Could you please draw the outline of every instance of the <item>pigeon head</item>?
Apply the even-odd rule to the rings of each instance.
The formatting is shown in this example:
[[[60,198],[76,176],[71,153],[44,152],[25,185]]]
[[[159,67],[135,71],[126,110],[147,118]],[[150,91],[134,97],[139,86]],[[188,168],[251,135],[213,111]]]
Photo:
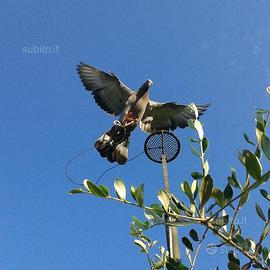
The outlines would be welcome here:
[[[149,79],[148,78],[144,84],[147,86],[148,86],[149,89],[153,84],[153,81]]]
[[[144,82],[144,83],[139,89],[137,93],[137,97],[138,99],[142,97],[149,89],[153,84],[152,80],[149,79]]]

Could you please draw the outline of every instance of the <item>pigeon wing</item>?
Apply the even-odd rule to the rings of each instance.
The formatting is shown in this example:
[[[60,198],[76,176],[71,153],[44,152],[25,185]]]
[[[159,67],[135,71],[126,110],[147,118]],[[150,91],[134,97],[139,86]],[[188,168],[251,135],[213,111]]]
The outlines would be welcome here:
[[[78,74],[86,90],[91,91],[96,103],[105,111],[110,114],[115,115],[119,115],[123,110],[125,106],[126,102],[130,96],[134,92],[122,83],[117,76],[112,73],[107,73],[99,70],[89,65],[85,64],[81,62],[77,67]]]
[[[154,132],[158,130],[175,130],[177,127],[184,128],[188,126],[188,119],[195,119],[195,113],[190,105],[183,105],[175,103],[176,102],[161,103],[150,101],[147,107],[142,119],[140,123],[140,128],[144,131],[150,133]],[[197,110],[198,108],[199,115],[202,115],[209,105],[197,105]]]

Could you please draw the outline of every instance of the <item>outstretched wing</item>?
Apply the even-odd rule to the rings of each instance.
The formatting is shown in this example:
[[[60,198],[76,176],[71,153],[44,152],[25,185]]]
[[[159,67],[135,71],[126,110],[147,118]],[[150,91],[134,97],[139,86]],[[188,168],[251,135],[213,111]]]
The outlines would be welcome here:
[[[97,104],[106,112],[114,115],[118,115],[124,110],[125,104],[127,100],[133,92],[133,91],[123,84],[119,79],[119,78],[112,73],[109,74],[99,70],[89,65],[85,64],[81,62],[77,67],[78,74],[86,90],[91,91]]]
[[[177,127],[184,128],[188,125],[188,119],[195,119],[195,114],[193,110],[190,105],[183,105],[172,102],[166,103],[159,103],[152,101],[150,101],[147,107],[143,117],[140,124],[140,128],[144,131],[150,133],[154,132],[158,130],[175,130]],[[196,106],[200,115],[202,115],[209,105],[200,105]]]

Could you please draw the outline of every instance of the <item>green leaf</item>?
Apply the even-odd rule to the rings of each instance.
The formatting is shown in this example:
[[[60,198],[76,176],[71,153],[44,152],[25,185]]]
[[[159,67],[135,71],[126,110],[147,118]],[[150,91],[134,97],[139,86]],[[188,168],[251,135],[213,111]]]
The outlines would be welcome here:
[[[235,182],[234,177],[233,179],[230,175],[228,178],[227,176],[228,183],[232,186],[236,188],[241,189],[241,187],[237,185],[240,183]]]
[[[239,265],[238,265],[235,263],[230,261],[228,264],[228,269],[231,270],[241,270]]]
[[[151,242],[150,245],[151,248],[157,245],[159,243],[157,242],[159,241],[155,240]]]
[[[257,116],[257,113],[263,114],[266,113],[270,113],[270,111],[265,109],[259,108],[257,108],[256,113]]]
[[[264,240],[267,236],[269,232],[269,223],[264,229],[262,234],[261,239]]]
[[[117,178],[114,182],[114,186],[117,196],[120,200],[125,200],[126,198],[126,188],[124,183],[121,179]]]
[[[185,192],[184,187],[184,183],[182,183],[184,182],[180,183],[180,188],[184,194]]]
[[[74,189],[69,192],[69,194],[73,195],[74,194],[78,194],[83,193],[83,190],[80,188],[76,188],[78,189]]]
[[[245,239],[244,246],[244,250],[249,251],[251,248],[251,243],[249,239]]]
[[[239,234],[238,234],[234,236],[233,241],[234,242],[239,246],[243,248],[245,248],[246,242],[246,240]]]
[[[175,260],[169,257],[166,263],[166,266],[167,270],[188,270],[190,269],[177,260]]]
[[[228,183],[225,188],[223,194],[224,194],[224,198],[225,204],[229,203],[231,200],[233,196],[233,191],[229,183]]]
[[[150,207],[152,210],[153,211],[161,217],[163,216],[164,211],[162,207],[160,206],[162,205],[156,204],[151,204]]]
[[[149,225],[149,222],[148,221],[144,222],[140,220],[134,216],[132,218],[137,228],[140,229],[144,230],[148,229]]]
[[[193,251],[193,246],[191,242],[187,237],[183,237],[182,240],[183,244],[190,250]]]
[[[248,150],[244,150],[242,154],[244,164],[249,174],[256,180],[260,180],[261,176],[262,168],[261,164],[259,160],[253,153]]]
[[[188,215],[193,215],[193,212],[181,201],[176,200],[173,196],[172,198],[173,200],[176,205],[179,209],[183,211]]]
[[[262,189],[260,189],[260,192],[263,197],[269,201],[270,201],[270,194],[268,194],[268,192],[266,190]]]
[[[136,200],[140,206],[143,206],[144,202],[144,184],[142,184],[136,189],[135,196]]]
[[[210,198],[213,187],[213,181],[210,175],[207,175],[207,176],[203,178],[201,183],[199,191],[200,201],[200,210],[204,206],[209,199]]]
[[[134,200],[136,201],[136,192],[137,188],[136,187],[132,185],[130,188],[130,192]]]
[[[163,262],[162,261],[158,261],[154,263],[153,268],[154,270],[163,268]]]
[[[191,174],[192,178],[197,180],[198,179],[202,179],[203,177],[203,175],[198,172],[194,172],[192,173]]]
[[[262,154],[260,148],[256,148],[255,153],[254,153],[256,157],[260,160],[262,156]]]
[[[232,236],[234,237],[239,234],[241,234],[241,229],[239,225],[238,224],[238,228],[236,230],[235,225],[233,225],[233,229]]]
[[[83,182],[84,185],[87,190],[92,194],[99,197],[107,197],[106,193],[104,193],[104,191],[90,181],[91,180],[85,179]]]
[[[228,182],[233,186],[237,188],[242,189],[242,187],[237,178],[235,169],[231,167],[230,169],[231,171],[231,177],[228,177]]]
[[[149,243],[151,243],[151,239],[148,237],[144,235],[141,235],[141,239],[146,242]]]
[[[162,217],[154,211],[149,209],[145,209],[144,214],[148,221],[153,224],[159,224],[164,223],[164,221]]]
[[[135,244],[140,247],[142,252],[148,253],[147,247],[145,243],[143,241],[136,239],[134,240],[134,244]]]
[[[240,265],[240,261],[237,257],[233,251],[231,251],[228,253],[228,257],[229,261],[233,262],[239,266]]]
[[[186,195],[187,195],[191,202],[193,201],[193,197],[191,189],[189,183],[186,181],[185,180],[183,184],[184,188],[184,191]]]
[[[194,155],[200,158],[200,154],[199,154],[198,150],[191,145],[190,148],[191,146],[191,150]]]
[[[238,182],[238,180],[236,174],[236,170],[232,167],[230,167],[231,175],[231,177],[235,180],[233,181]]]
[[[270,170],[268,171],[262,176],[260,181],[261,181],[263,182],[261,183],[266,182],[269,180],[270,176]]]
[[[267,247],[264,247],[262,250],[263,259],[266,260],[267,259],[269,255],[269,251]]]
[[[250,140],[250,139],[246,133],[244,133],[244,138],[246,141],[248,143],[254,146],[256,145]]]
[[[237,154],[239,161],[245,166],[243,159],[242,153],[239,151],[238,150]]]
[[[109,196],[109,191],[108,187],[107,187],[104,185],[99,185],[99,187],[104,193],[105,194],[107,195],[105,196]]]
[[[198,133],[199,139],[202,140],[204,136],[204,133],[201,122],[200,121],[196,119],[194,122],[194,126]]]
[[[180,211],[178,207],[175,203],[174,201],[170,200],[169,205],[169,209],[176,214],[180,215],[178,214],[180,214]]]
[[[192,137],[189,137],[189,141],[194,143],[198,143],[201,142],[197,139],[193,139]]]
[[[252,262],[250,262],[246,263],[246,264],[242,266],[242,270],[249,270],[252,264]]]
[[[239,209],[240,208],[246,203],[249,198],[249,193],[244,193],[241,197],[239,205]]]
[[[191,229],[189,233],[190,237],[195,241],[199,241],[199,238],[197,233],[196,230],[192,229]]]
[[[194,201],[196,199],[198,192],[198,180],[193,180],[192,184],[191,185],[191,191],[193,195]]]
[[[268,112],[267,110],[263,109],[258,109],[256,112],[255,119],[257,124],[257,122],[260,122],[264,127],[265,122],[264,118],[264,114]]]
[[[216,226],[221,227],[227,224],[228,224],[229,220],[229,215],[227,215],[220,217],[216,218],[212,221],[212,225],[213,224]]]
[[[132,196],[135,201],[141,206],[143,206],[144,202],[144,184],[141,184],[137,189],[136,187],[132,185],[130,189],[131,193]]]
[[[141,232],[137,227],[135,224],[135,222],[131,222],[130,227],[130,235],[134,236],[135,237],[139,237],[141,233]]]
[[[195,115],[195,119],[198,119],[199,115],[198,109],[196,105],[193,103],[192,103],[188,105],[192,111],[193,111]]]
[[[245,245],[247,245],[249,247],[251,247],[254,251],[256,247],[256,243],[252,238],[248,238],[244,241]],[[250,242],[249,243],[249,244],[246,243]]]
[[[264,133],[264,127],[262,123],[263,122],[257,122],[256,127],[256,134],[257,140],[260,145],[262,137],[262,136]]]
[[[256,203],[255,208],[258,215],[262,220],[266,222],[266,218],[260,206],[258,206],[260,205]]]
[[[208,175],[209,171],[209,165],[208,160],[206,160],[203,165],[203,173],[205,176]]]
[[[264,132],[261,137],[261,146],[264,153],[267,159],[270,160],[270,140]]]
[[[168,195],[164,190],[160,190],[158,193],[158,198],[164,208],[164,209],[167,213],[169,207],[169,203],[170,199]]]
[[[213,197],[215,201],[220,207],[223,207],[225,204],[223,192],[219,189],[220,188],[215,187],[212,190],[211,195],[212,199]]]
[[[205,136],[202,141],[202,145],[203,153],[205,153],[208,147],[209,143],[207,138]]]
[[[262,184],[263,184],[269,180],[270,176],[270,170],[266,172],[260,179],[261,180],[256,181],[252,186],[253,187],[249,189],[251,190],[256,189],[256,188]]]

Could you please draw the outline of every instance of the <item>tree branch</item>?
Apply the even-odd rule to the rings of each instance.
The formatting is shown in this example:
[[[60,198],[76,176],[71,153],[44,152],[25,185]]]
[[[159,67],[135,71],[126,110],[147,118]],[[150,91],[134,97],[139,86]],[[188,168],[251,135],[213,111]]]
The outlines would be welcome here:
[[[190,270],[193,270],[195,265],[199,250],[200,250],[201,245],[204,240],[207,233],[209,229],[208,226],[202,236],[201,240],[200,240],[196,249],[192,263]]]

